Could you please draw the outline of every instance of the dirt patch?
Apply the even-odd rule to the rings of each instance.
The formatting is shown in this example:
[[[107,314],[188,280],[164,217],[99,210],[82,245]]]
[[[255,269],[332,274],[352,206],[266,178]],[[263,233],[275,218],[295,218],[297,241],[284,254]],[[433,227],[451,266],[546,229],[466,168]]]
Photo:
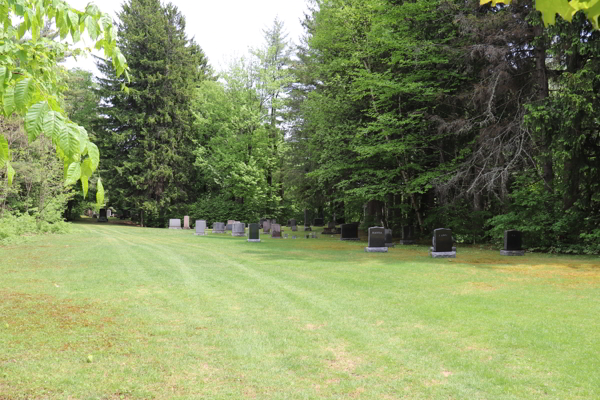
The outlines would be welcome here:
[[[348,353],[345,348],[345,345],[339,345],[333,348],[327,348],[326,350],[332,353],[332,357],[328,358],[326,361],[329,367],[337,371],[347,372],[349,373],[354,372],[358,365],[360,365],[362,360],[358,357],[355,357]]]
[[[91,305],[80,305],[69,299],[58,299],[54,296],[37,294],[30,294],[12,291],[0,290],[0,313],[2,320],[14,329],[23,332],[33,331],[48,328],[62,330],[68,330],[76,326],[100,328],[114,323],[113,319],[99,318],[97,310]]]
[[[326,326],[328,324],[321,324],[317,325],[313,324],[308,323],[310,324],[306,324],[303,329],[306,330],[312,331],[320,329]]]

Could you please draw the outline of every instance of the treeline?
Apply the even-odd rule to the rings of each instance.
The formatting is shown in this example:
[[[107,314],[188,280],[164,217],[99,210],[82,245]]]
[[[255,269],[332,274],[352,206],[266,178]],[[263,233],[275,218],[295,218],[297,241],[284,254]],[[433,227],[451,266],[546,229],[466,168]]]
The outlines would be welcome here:
[[[185,35],[185,20],[175,6],[155,0],[128,0],[119,14],[118,42],[130,68],[131,83],[115,76],[109,59],[97,62],[105,77],[94,80],[83,71],[70,72],[65,102],[70,119],[85,127],[100,150],[102,160],[95,176],[102,176],[108,205],[146,226],[165,226],[169,218],[187,215],[212,222],[234,219],[250,222],[266,217],[282,220],[320,217],[348,222],[361,221],[364,227],[382,225],[398,231],[402,225],[413,225],[423,238],[430,238],[432,228],[449,227],[460,241],[471,243],[499,242],[505,229],[522,229],[526,246],[552,252],[600,253],[600,139],[598,115],[600,35],[581,14],[545,29],[531,1],[515,1],[509,6],[480,6],[477,1],[314,0],[304,18],[305,36],[299,46],[288,41],[283,24],[277,20],[265,32],[265,43],[218,73],[212,69],[199,44]],[[72,195],[62,203],[71,217],[90,205],[81,195]],[[23,193],[24,184],[17,173],[16,186]],[[12,194],[12,208],[19,208]]]

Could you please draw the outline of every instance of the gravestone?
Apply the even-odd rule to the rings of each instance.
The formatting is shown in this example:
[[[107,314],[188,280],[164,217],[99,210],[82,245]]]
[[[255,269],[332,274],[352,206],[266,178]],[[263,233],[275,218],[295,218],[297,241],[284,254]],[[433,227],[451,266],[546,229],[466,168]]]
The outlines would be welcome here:
[[[293,225],[292,224],[291,229],[293,232],[297,231],[297,225]]]
[[[442,228],[434,229],[432,242],[433,246],[430,248],[431,256],[434,258],[456,258],[456,249],[453,245],[452,232],[450,229]]]
[[[394,247],[392,231],[391,229],[385,229],[385,242],[386,247]]]
[[[261,242],[259,234],[260,228],[259,224],[255,223],[251,223],[250,225],[249,223],[249,235],[248,242]]]
[[[212,233],[223,234],[225,233],[225,224],[221,222],[214,222],[213,225]]]
[[[316,232],[312,232],[311,235],[313,239],[316,239],[317,237]]]
[[[345,241],[350,240],[354,241],[359,240],[358,233],[358,225],[354,224],[342,224],[341,227],[341,235],[340,240]]]
[[[504,233],[504,249],[500,251],[500,254],[504,256],[524,256],[525,252],[522,248],[522,233],[517,230],[506,230]]]
[[[236,223],[236,221],[234,220],[228,220],[225,228],[226,231],[231,231],[234,223]]]
[[[304,231],[312,231],[312,230],[311,226],[306,226],[305,224],[304,229]]]
[[[313,225],[319,227],[323,226],[324,225],[324,221],[323,218],[315,218],[313,221]]]
[[[296,219],[292,219],[289,221],[289,225],[290,227],[298,225],[297,224],[297,223]]]
[[[98,222],[108,222],[107,213],[107,211],[104,207],[103,209],[100,209],[99,212]]]
[[[271,227],[272,232],[271,237],[274,238],[281,238],[281,225],[279,224],[272,224]]]
[[[107,218],[112,216],[112,211],[111,209],[107,209],[106,212],[106,214]]]
[[[181,226],[181,220],[179,219],[170,219],[169,222],[169,229],[182,229]]]
[[[232,236],[239,237],[245,236],[245,224],[243,223],[237,222],[232,224]]]
[[[269,233],[271,228],[271,224],[270,220],[265,220],[263,223],[263,233]]]
[[[326,226],[330,229],[334,229],[336,228],[336,224],[335,221],[330,221],[329,223],[328,221],[328,226]]]
[[[261,228],[262,230],[263,226],[264,221],[266,221],[266,219],[265,218],[261,218],[259,221],[259,228]]]
[[[189,218],[189,216],[184,216],[184,224],[183,229],[190,229]]]
[[[298,236],[294,235],[293,234],[292,239],[297,239],[297,237]]]
[[[202,236],[206,235],[205,231],[206,227],[206,221],[204,220],[196,220],[195,227],[195,235]]]
[[[398,242],[403,245],[408,245],[415,244],[416,242],[414,236],[414,227],[411,225],[406,225],[402,227],[402,239]]]
[[[366,252],[388,252],[388,247],[385,246],[385,228],[381,227],[370,227],[368,230],[368,247],[364,247]]]

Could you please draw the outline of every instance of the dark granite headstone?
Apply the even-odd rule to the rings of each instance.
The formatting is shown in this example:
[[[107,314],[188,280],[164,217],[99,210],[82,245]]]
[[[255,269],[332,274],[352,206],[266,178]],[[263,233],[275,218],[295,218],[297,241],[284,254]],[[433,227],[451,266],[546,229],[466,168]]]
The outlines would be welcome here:
[[[511,256],[523,256],[525,252],[522,248],[522,233],[517,230],[506,230],[504,233],[504,249],[500,251],[500,255]]]
[[[195,227],[195,235],[204,236],[205,234],[206,225],[206,221],[204,220],[196,220]]]
[[[221,222],[214,222],[213,225],[212,233],[224,234],[225,232],[225,224]]]
[[[248,241],[251,242],[260,242],[259,229],[260,231],[259,224],[255,223],[251,223],[250,225],[249,223],[249,237]]]
[[[381,227],[370,227],[368,230],[368,247],[365,248],[365,251],[370,252],[387,252],[388,248],[385,245],[385,228]]]
[[[315,218],[313,221],[313,225],[319,227],[324,225],[324,221],[323,218]]]
[[[179,219],[170,219],[169,222],[169,229],[182,229],[181,226],[181,220]]]
[[[330,221],[329,223],[328,221],[328,226],[326,226],[330,229],[335,229],[336,225],[335,221]]]
[[[292,225],[291,228],[292,231],[294,232],[298,230],[297,227],[297,225]]]
[[[279,224],[272,224],[271,228],[272,230],[271,238],[281,238],[281,225]]]
[[[452,232],[450,229],[443,228],[439,228],[434,230],[433,238],[432,242],[433,246],[433,252],[449,252],[453,251],[453,247]]]
[[[342,241],[349,240],[359,240],[358,233],[358,225],[349,223],[351,224],[342,224],[340,230],[341,228],[341,235],[340,240],[344,240]]]
[[[450,229],[442,228],[434,229],[432,243],[433,245],[430,250],[432,258],[456,258],[456,249],[453,245],[452,231]]]
[[[290,225],[289,225],[290,227],[298,225],[297,224],[297,223],[296,219],[292,219],[289,221]]]
[[[100,209],[99,213],[98,222],[108,222],[107,213],[107,209],[103,208],[104,209]]]
[[[391,229],[385,229],[385,242],[386,247],[394,247],[392,231]]]

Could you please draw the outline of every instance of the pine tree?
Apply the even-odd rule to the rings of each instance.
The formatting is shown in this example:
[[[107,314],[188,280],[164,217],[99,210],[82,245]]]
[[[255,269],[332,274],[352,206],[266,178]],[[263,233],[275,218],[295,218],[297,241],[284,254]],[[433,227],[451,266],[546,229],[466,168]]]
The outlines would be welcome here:
[[[104,164],[107,188],[110,204],[120,209],[130,209],[135,216],[139,213],[141,225],[161,225],[166,220],[171,209],[180,203],[193,198],[195,187],[193,172],[195,134],[193,128],[193,115],[191,107],[196,86],[211,73],[204,52],[194,41],[187,38],[185,32],[185,19],[172,3],[164,5],[158,0],[128,0],[119,14],[118,32],[120,39],[119,45],[128,60],[131,71],[131,81],[128,94],[120,91],[121,83],[108,69],[109,63],[101,59],[97,66],[108,77],[100,80],[104,118],[99,121],[98,142],[106,160]]]

